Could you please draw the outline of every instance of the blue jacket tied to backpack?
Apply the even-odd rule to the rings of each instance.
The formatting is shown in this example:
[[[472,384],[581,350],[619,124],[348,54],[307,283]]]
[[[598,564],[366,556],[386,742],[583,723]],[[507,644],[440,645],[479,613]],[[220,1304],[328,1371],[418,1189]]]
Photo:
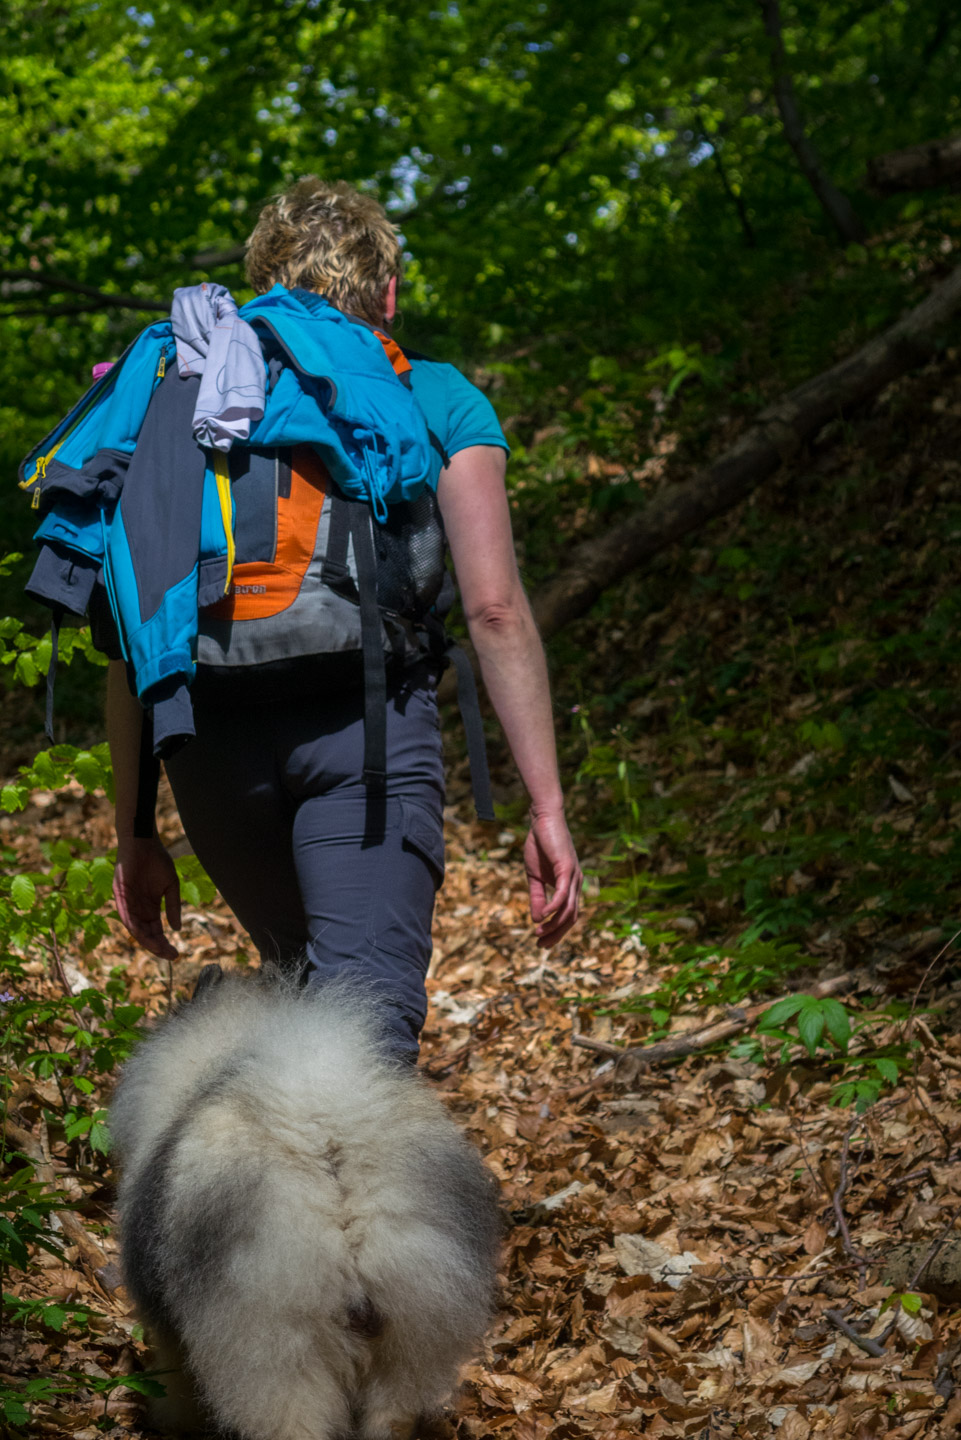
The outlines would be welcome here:
[[[235,515],[226,466],[193,438],[201,375],[179,373],[173,325],[169,319],[146,328],[112,367],[22,463],[19,479],[44,517],[35,536],[40,551],[27,591],[58,612],[85,615],[96,583],[102,579],[138,696],[153,709],[155,751],[163,755],[194,731],[188,688],[196,668],[198,608],[215,603],[230,585]],[[364,499],[381,522],[391,504],[415,498],[432,483],[431,436],[414,396],[389,359],[383,339],[364,322],[348,317],[317,295],[276,285],[237,312],[261,344],[264,389],[263,414],[252,406],[249,428],[217,441],[219,450],[242,444],[259,449],[307,444],[316,451],[335,484],[348,499]]]

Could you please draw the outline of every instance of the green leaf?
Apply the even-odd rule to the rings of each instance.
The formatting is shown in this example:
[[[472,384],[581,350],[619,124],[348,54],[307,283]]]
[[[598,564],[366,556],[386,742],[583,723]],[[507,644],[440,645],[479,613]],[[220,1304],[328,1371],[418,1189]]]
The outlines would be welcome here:
[[[115,868],[114,863],[105,857],[97,857],[91,862],[89,868],[90,878],[95,898],[101,903],[111,898]]]
[[[76,757],[74,764],[74,772],[77,778],[87,791],[93,791],[103,787],[105,782],[103,767],[93,754],[88,751],[81,751]]]
[[[29,1262],[29,1255],[23,1240],[6,1217],[0,1216],[0,1234],[6,1235],[8,1242],[8,1248],[11,1259],[18,1268],[25,1270]]]
[[[36,888],[32,879],[28,875],[18,874],[12,880],[10,890],[11,899],[18,910],[25,911],[32,909],[36,900]]]
[[[111,1139],[109,1130],[106,1124],[101,1121],[96,1120],[91,1127],[89,1137],[91,1148],[99,1153],[106,1155],[110,1152]]]
[[[923,1303],[921,1295],[913,1292],[903,1292],[900,1297],[902,1307],[908,1314],[915,1315],[919,1314],[923,1307]]]
[[[53,1330],[58,1332],[62,1330],[66,1317],[66,1311],[61,1307],[55,1304],[51,1304],[44,1307],[41,1317],[44,1324]]]
[[[774,1005],[760,1017],[757,1029],[764,1031],[780,1027],[800,1011],[809,997],[802,995],[794,995],[785,998]]]
[[[87,891],[89,878],[89,870],[87,862],[74,859],[67,867],[65,879],[66,890],[72,900],[76,901]]]
[[[162,1382],[150,1376],[139,1374],[129,1374],[121,1377],[121,1382],[125,1387],[145,1396],[157,1397],[166,1395],[166,1387]]]
[[[19,1428],[27,1427],[29,1421],[29,1413],[21,1402],[9,1396],[4,1396],[0,1401],[7,1421],[13,1426]]]
[[[28,652],[23,652],[17,656],[14,668],[15,679],[25,686],[32,687],[36,685],[40,678],[40,672],[37,667],[32,656]]]
[[[899,1072],[897,1064],[891,1058],[879,1058],[874,1061],[874,1067],[885,1081],[890,1084],[897,1084],[899,1077]]]
[[[799,1013],[798,1020],[798,1032],[809,1054],[813,1058],[815,1054],[824,1029],[825,1018],[819,1001],[810,1000]]]
[[[833,998],[827,997],[819,1002],[824,1018],[828,1033],[837,1044],[842,1052],[846,1054],[851,1035],[851,1027],[849,1014],[845,1006]]]

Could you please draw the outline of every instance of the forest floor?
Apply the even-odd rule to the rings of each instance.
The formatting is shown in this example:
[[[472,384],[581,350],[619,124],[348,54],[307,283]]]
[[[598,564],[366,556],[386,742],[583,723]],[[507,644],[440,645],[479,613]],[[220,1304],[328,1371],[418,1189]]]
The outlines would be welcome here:
[[[961,364],[951,350],[844,424],[838,421],[747,505],[633,576],[552,644],[557,710],[572,822],[589,873],[587,914],[576,932],[547,956],[533,944],[520,858],[524,804],[494,756],[501,819],[494,828],[470,821],[463,763],[452,765],[448,871],[437,918],[423,1068],[500,1179],[506,1220],[500,1303],[484,1354],[467,1371],[454,1422],[464,1440],[605,1437],[954,1438],[961,1433],[961,979],[953,944],[961,910],[960,597],[952,543],[961,537]],[[160,1014],[170,1002],[167,973],[112,926],[96,948],[19,941],[22,978],[6,982],[3,1047],[11,1065],[6,1111],[6,1186],[54,1182],[66,1198],[52,1224],[63,1254],[43,1250],[41,1216],[7,1271],[0,1391],[13,1432],[140,1435],[139,1379],[148,1361],[117,1270],[112,1178],[101,1125],[116,1033],[129,1006]],[[32,792],[26,812],[0,816],[5,865],[34,876],[12,911],[89,884],[82,856],[103,856],[113,844],[107,800],[76,786]],[[617,465],[562,455],[519,478],[521,554],[534,574],[563,538],[553,520],[591,513],[575,504],[577,486],[621,480]],[[251,947],[221,903],[195,900],[186,909],[175,984],[188,987],[203,962],[249,963]],[[743,1027],[723,1044],[666,1064],[619,1052],[720,1021]],[[661,437],[670,466],[642,466],[633,479],[646,496],[697,467],[705,447]],[[37,715],[8,693],[4,778],[32,756]],[[110,1031],[89,1000],[73,1015],[64,991],[107,990]],[[164,840],[183,848],[169,797],[160,809]],[[832,998],[796,1008],[820,983],[848,981]],[[711,443],[730,444],[745,421],[731,412]],[[793,995],[772,1021],[756,1011]]]
[[[575,1029],[604,1044],[640,1038],[637,1016],[596,1012],[579,995],[621,996],[651,989],[657,979],[645,946],[587,922],[552,955],[537,950],[526,910],[518,829],[481,827],[450,813],[449,866],[438,917],[423,1068],[478,1144],[501,1184],[506,1221],[500,1305],[483,1355],[468,1368],[454,1423],[464,1437],[733,1437],[952,1437],[961,1427],[961,1314],[925,1291],[910,1309],[885,1305],[892,1294],[912,1290],[909,1270],[950,1233],[961,1209],[961,1035],[928,1043],[901,1084],[863,1116],[832,1106],[832,1076],[809,1060],[772,1068],[714,1053],[666,1069],[604,1059],[571,1044]],[[89,1387],[32,1405],[34,1431],[91,1440],[102,1433],[139,1436],[141,1399],[115,1382],[150,1365],[118,1274],[110,1172],[88,1148],[49,1142],[62,1101],[54,1083],[23,1072],[7,1113],[46,1150],[58,1185],[83,1220],[87,1241],[67,1235],[63,1259],[39,1251],[27,1275],[12,1284],[12,1294],[86,1308],[82,1325],[13,1327],[0,1340],[0,1370],[9,1381],[71,1374]],[[29,988],[36,993],[103,985],[113,966],[126,966],[130,1001],[161,1013],[169,1003],[167,967],[138,952],[116,926],[91,957],[62,957],[59,975],[34,962]],[[221,901],[185,913],[175,983],[189,986],[203,963],[248,961],[249,943]],[[107,802],[79,792],[37,796],[30,832],[36,845],[69,829],[103,851],[111,841]],[[895,1247],[908,1240],[919,1245],[897,1285],[881,1283]],[[678,1025],[701,1025],[726,1013],[697,1006]],[[168,802],[162,809],[163,834],[176,843],[179,824]]]

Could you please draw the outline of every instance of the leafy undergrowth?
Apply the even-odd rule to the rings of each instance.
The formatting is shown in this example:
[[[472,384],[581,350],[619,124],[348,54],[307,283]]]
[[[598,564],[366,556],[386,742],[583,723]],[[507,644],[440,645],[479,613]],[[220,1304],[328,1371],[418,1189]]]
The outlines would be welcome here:
[[[638,1037],[647,1022],[641,1011],[620,1015],[616,1002],[663,986],[663,967],[638,938],[590,923],[547,958],[534,946],[519,863],[520,829],[473,826],[450,812],[449,870],[437,924],[424,1066],[501,1181],[507,1223],[500,1308],[484,1354],[468,1370],[452,1423],[462,1437],[713,1436],[953,1436],[959,1424],[961,1316],[906,1275],[883,1284],[895,1245],[914,1240],[924,1251],[949,1234],[961,1206],[961,1037],[934,1040],[918,1013],[890,1021],[872,1039],[910,1056],[895,1086],[864,1115],[837,1106],[833,1058],[816,1044],[813,1060],[799,1039],[766,1042],[788,1053],[779,1066],[722,1054],[692,1057],[673,1070],[602,1058],[571,1043],[575,1031],[602,1045]],[[21,1229],[15,1238],[5,1228],[7,1320],[0,1346],[0,1371],[12,1430],[80,1436],[140,1435],[140,1390],[149,1389],[148,1358],[119,1280],[109,1159],[100,1125],[114,1065],[142,1012],[161,1012],[170,1001],[167,968],[134,950],[115,925],[87,955],[66,944],[28,962],[4,1005],[11,1086],[6,1105],[7,1202]],[[45,865],[42,849],[69,834],[97,855],[111,843],[108,803],[75,782],[58,791],[36,792],[25,815],[0,822],[28,872]],[[248,963],[250,945],[222,904],[195,889],[186,908],[176,983],[188,986],[203,962]],[[703,1025],[730,1012],[699,997],[677,1001],[676,1026]],[[940,961],[926,978],[924,1010],[951,998],[954,983]],[[164,838],[184,848],[167,798],[162,813]],[[865,973],[858,992],[884,1001],[885,980]],[[11,1190],[39,1184],[33,1202],[16,1208]],[[879,1359],[863,1350],[871,1335],[884,1337]],[[59,1218],[46,1218],[53,1184]]]
[[[959,622],[961,609],[954,554],[961,531],[961,412],[956,351],[892,386],[848,426],[829,425],[816,444],[736,512],[610,592],[552,645],[557,702],[568,724],[564,755],[575,827],[590,839],[593,890],[607,928],[657,957],[658,983],[647,997],[624,997],[637,1039],[656,1040],[668,1032],[683,1001],[727,1002],[793,986],[798,968],[829,973],[858,964],[887,979],[894,1000],[912,993],[924,964],[954,937],[961,924],[961,743]],[[661,483],[692,473],[680,464]]]

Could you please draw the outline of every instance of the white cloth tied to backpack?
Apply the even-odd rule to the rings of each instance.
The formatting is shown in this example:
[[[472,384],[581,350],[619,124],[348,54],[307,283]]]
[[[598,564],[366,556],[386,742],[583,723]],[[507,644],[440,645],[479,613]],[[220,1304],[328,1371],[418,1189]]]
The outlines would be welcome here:
[[[222,284],[206,283],[175,289],[170,319],[177,348],[178,369],[181,376],[201,375],[201,381],[192,423],[192,431],[199,444],[226,453],[235,441],[246,442],[253,427],[265,414],[266,371],[260,344],[252,327],[238,315],[238,306],[229,291]]]

